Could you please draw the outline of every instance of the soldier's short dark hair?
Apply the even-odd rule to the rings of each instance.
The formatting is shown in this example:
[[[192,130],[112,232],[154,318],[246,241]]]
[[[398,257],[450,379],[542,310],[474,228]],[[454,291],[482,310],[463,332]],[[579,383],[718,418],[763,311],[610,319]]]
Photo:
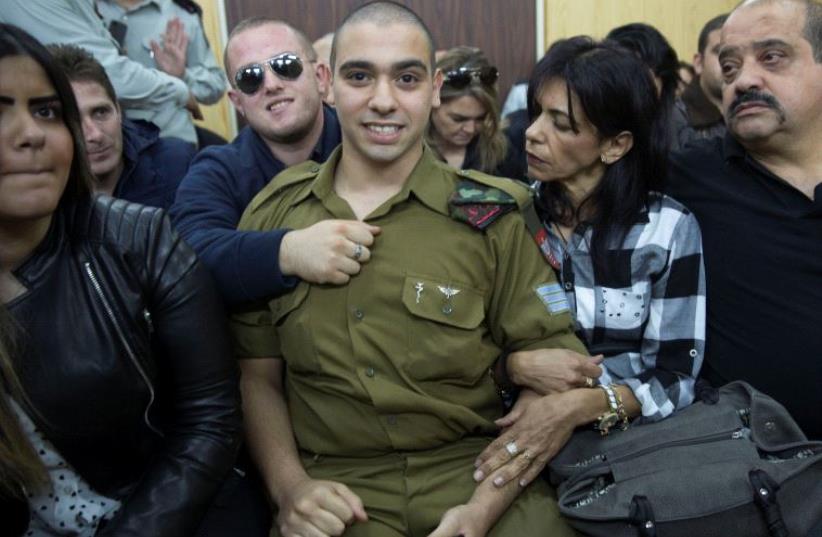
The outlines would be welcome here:
[[[338,39],[348,25],[364,22],[368,22],[382,26],[399,23],[409,24],[418,28],[423,32],[430,50],[429,65],[432,72],[435,64],[435,43],[429,28],[415,12],[405,6],[391,1],[382,0],[368,3],[356,9],[347,15],[334,34],[330,56],[330,65],[333,73],[335,67]]]

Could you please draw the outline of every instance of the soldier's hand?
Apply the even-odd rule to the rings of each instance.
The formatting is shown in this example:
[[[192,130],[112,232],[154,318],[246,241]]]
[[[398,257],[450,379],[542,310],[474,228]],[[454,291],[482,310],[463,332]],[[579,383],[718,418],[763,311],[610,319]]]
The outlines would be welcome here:
[[[360,498],[344,485],[336,482],[307,479],[296,486],[280,507],[277,518],[277,524],[283,537],[308,536],[319,537],[341,536],[346,527],[359,521],[367,521],[367,516]]]
[[[281,272],[286,275],[295,275],[308,282],[321,284],[328,283],[341,285],[347,283],[352,275],[359,273],[362,264],[367,262],[371,256],[370,246],[373,245],[375,236],[380,233],[380,228],[355,220],[325,220],[306,228],[289,232],[282,239],[279,255],[279,264]]]
[[[485,513],[481,510],[476,510],[470,503],[451,508],[444,514],[438,526],[428,537],[484,537],[487,532],[486,524],[483,523]]]
[[[490,477],[495,486],[502,487],[516,477],[521,487],[527,486],[544,468],[566,443],[574,430],[591,411],[588,397],[593,391],[579,389],[540,397],[527,390],[520,393],[520,398],[527,397],[524,407],[519,402],[509,414],[494,422],[504,428],[499,437],[489,444],[476,460],[474,478],[478,482]],[[605,404],[598,394],[593,394],[597,405]]]

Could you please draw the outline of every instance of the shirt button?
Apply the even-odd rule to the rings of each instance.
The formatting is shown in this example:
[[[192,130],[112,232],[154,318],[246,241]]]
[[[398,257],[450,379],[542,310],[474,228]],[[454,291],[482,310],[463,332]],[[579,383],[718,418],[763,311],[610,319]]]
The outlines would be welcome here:
[[[373,367],[367,367],[365,371],[366,376],[372,378],[375,376],[375,371]]]
[[[353,312],[354,315],[357,320],[362,320],[364,317],[364,312],[358,308],[355,308]]]
[[[698,355],[698,353],[696,349],[692,349],[689,351],[689,355],[693,358],[697,357]]]
[[[453,311],[453,307],[449,304],[444,306],[443,305],[442,312],[446,315],[450,315]]]
[[[318,173],[320,169],[319,166],[312,166],[310,170],[311,173]]]
[[[564,285],[564,289],[567,291],[569,291],[573,290],[573,283],[569,282],[566,282]]]
[[[389,415],[387,418],[387,423],[392,426],[397,424],[397,417],[394,415]]]

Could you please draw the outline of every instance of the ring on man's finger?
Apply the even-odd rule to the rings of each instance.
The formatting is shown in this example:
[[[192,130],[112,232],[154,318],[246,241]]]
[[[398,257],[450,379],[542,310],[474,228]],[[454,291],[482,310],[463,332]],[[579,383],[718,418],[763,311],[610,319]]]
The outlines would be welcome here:
[[[518,448],[515,442],[511,441],[504,445],[506,450],[512,458],[516,456],[519,452]]]
[[[352,256],[355,261],[358,261],[361,257],[363,253],[364,248],[362,244],[358,243],[355,243],[355,247],[354,249],[353,256]]]
[[[591,377],[586,377],[585,379],[585,383],[586,387],[591,388],[595,387],[594,386],[594,379]]]
[[[531,463],[533,457],[527,449],[522,453],[523,458],[530,464]]]

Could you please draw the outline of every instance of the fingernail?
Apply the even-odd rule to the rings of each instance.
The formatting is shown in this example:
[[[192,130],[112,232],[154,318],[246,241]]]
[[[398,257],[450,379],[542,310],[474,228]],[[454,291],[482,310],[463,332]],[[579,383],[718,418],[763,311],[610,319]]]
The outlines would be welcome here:
[[[493,482],[495,486],[499,486],[498,487],[503,485],[503,481],[502,477],[496,477]]]
[[[519,481],[519,486],[523,488],[527,486],[527,481],[523,479]]]
[[[483,472],[479,470],[477,470],[473,475],[474,480],[478,482],[482,481],[485,477]]]

